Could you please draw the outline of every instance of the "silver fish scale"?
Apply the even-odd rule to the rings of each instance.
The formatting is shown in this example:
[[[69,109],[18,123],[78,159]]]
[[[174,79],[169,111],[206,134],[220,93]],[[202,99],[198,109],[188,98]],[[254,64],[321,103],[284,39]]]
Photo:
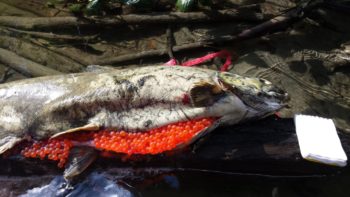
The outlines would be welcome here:
[[[158,66],[154,67],[148,67],[104,73],[85,73],[45,77],[5,84],[0,86],[0,128],[1,137],[12,133],[17,136],[28,132],[35,137],[39,138],[46,137],[65,130],[93,123],[103,127],[128,130],[132,131],[149,129],[173,122],[201,117],[209,112],[214,115],[218,113],[216,109],[196,108],[182,102],[184,96],[195,83],[202,81],[212,82],[216,72],[211,70],[166,66]]]

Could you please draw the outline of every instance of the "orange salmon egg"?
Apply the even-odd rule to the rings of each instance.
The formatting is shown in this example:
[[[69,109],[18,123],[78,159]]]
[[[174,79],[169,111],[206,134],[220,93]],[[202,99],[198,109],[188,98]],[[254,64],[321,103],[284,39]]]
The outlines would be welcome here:
[[[179,144],[189,142],[193,137],[204,129],[210,126],[214,122],[215,118],[204,118],[190,121],[175,123],[158,128],[154,129],[144,132],[133,133],[124,131],[119,131],[99,132],[94,134],[94,144],[96,148],[103,150],[111,151],[119,153],[134,154],[158,154],[176,148]]]
[[[157,154],[174,149],[180,144],[190,142],[193,137],[204,129],[212,125],[216,118],[203,118],[200,119],[170,124],[159,128],[152,129],[148,131],[142,132],[110,131],[103,130],[95,132],[83,132],[75,133],[63,136],[56,139],[52,139],[43,141],[38,141],[24,148],[21,153],[24,157],[46,159],[58,161],[58,167],[63,168],[68,158],[70,149],[73,145],[73,142],[92,142],[94,146],[98,149],[106,151],[110,151],[118,153],[122,153],[130,155],[135,154]]]

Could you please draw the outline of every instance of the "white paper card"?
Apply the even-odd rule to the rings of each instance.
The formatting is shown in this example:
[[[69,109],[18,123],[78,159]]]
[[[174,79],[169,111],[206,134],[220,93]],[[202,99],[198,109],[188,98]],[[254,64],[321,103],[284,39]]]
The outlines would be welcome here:
[[[318,162],[331,165],[340,166],[346,166],[347,162],[347,157],[343,149],[339,138],[334,124],[332,120],[315,116],[305,115],[295,115],[294,119],[295,123],[297,136],[302,157],[307,160]]]

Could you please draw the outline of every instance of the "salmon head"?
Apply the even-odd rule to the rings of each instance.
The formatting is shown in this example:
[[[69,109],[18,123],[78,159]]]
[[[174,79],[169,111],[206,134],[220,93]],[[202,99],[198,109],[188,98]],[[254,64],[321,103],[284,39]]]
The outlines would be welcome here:
[[[226,96],[236,98],[231,100],[239,99],[234,102],[232,102],[231,105],[242,105],[241,108],[245,109],[245,113],[244,117],[241,117],[241,120],[256,118],[260,118],[265,116],[270,115],[275,112],[286,106],[287,101],[289,100],[289,96],[286,92],[274,85],[269,81],[261,78],[247,77],[227,72],[221,72],[217,73],[216,80],[225,92]],[[238,122],[237,120],[233,121],[229,118],[224,118],[226,123],[230,124]]]

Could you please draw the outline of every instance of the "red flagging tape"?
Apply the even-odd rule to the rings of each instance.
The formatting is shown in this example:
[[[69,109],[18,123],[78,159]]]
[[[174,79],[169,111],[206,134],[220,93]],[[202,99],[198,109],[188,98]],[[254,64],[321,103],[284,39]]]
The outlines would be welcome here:
[[[173,59],[170,59],[167,63],[166,61],[165,65],[174,66],[172,65],[177,65],[177,61],[174,57]]]
[[[222,67],[221,67],[220,71],[227,71],[229,67],[229,66],[232,62],[232,57],[231,53],[226,50],[224,50],[217,52],[208,54],[202,57],[187,61],[181,64],[183,66],[194,66],[204,62],[211,59],[216,58],[214,57],[226,58],[226,60]],[[177,63],[176,59],[172,59],[165,64],[166,65],[176,65]]]

